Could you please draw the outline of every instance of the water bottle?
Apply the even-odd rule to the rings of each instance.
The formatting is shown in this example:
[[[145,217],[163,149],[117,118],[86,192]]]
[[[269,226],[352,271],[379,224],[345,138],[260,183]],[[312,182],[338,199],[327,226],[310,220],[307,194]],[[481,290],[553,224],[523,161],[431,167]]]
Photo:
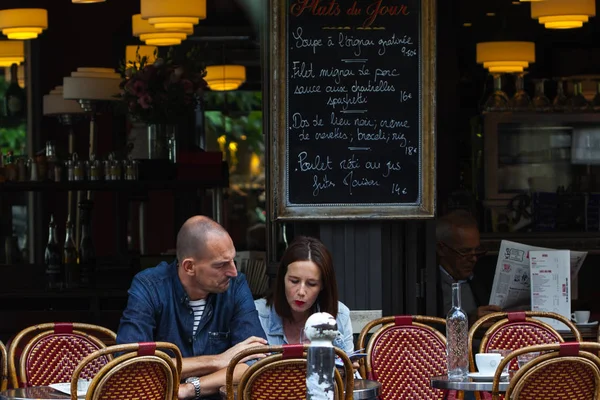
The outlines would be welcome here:
[[[447,358],[447,362],[448,376],[449,380],[462,380],[467,377],[468,369],[468,318],[465,312],[461,308],[460,283],[452,283],[452,307],[449,311],[446,318]]]

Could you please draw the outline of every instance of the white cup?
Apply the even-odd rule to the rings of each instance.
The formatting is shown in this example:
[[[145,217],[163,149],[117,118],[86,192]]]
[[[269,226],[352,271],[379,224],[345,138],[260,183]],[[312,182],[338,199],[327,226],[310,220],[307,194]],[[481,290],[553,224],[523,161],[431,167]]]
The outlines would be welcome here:
[[[476,365],[479,373],[486,375],[493,375],[496,371],[496,369],[500,363],[502,359],[501,354],[495,353],[479,353],[475,355]]]
[[[582,323],[580,324],[586,323],[589,321],[590,317],[590,311],[576,311],[572,313],[571,318],[577,323]]]

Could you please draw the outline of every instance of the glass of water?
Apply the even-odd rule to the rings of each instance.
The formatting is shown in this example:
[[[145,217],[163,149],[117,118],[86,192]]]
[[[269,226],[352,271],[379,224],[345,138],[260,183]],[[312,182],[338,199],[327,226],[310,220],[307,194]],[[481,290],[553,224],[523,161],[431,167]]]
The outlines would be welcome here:
[[[540,352],[530,352],[517,356],[517,360],[519,368],[523,367],[525,364],[532,360],[540,355]]]

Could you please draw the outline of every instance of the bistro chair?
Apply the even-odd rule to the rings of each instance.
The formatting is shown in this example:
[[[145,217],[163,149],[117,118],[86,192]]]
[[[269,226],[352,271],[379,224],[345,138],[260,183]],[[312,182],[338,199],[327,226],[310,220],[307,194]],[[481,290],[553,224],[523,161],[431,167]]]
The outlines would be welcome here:
[[[8,379],[8,370],[7,351],[4,343],[0,340],[0,391],[3,391],[7,389]]]
[[[533,399],[600,400],[600,359],[597,355],[600,348],[600,343],[584,342],[569,342],[563,343],[528,346],[511,352],[497,367],[492,389],[492,399],[497,400],[501,396],[498,390],[501,372],[506,365],[514,362],[520,355],[532,352],[539,352],[539,355],[518,369],[512,378],[505,394],[506,398],[527,400]]]
[[[367,356],[365,360],[361,360],[361,374],[363,378],[377,381],[382,385],[380,399],[385,400],[422,399],[443,399],[445,395],[444,391],[430,387],[430,377],[447,374],[446,338],[441,332],[429,325],[433,324],[445,327],[446,321],[440,318],[424,316],[390,316],[377,319],[370,322],[363,328],[359,336],[357,347],[361,348],[365,347],[367,336],[374,327],[381,325],[371,336],[366,347]]]
[[[26,328],[17,334],[10,344],[8,352],[8,366],[11,383],[14,388],[33,386],[42,386],[54,383],[69,382],[76,367],[86,356],[107,346],[99,337],[106,337],[116,340],[116,334],[110,330],[96,325],[80,323],[45,323]],[[84,371],[84,377],[89,379],[94,376],[101,366],[109,361],[111,357],[105,357],[97,363]]]
[[[475,322],[469,330],[469,343],[473,343],[476,332],[482,327],[492,323],[483,336],[478,352],[487,352],[494,349],[516,350],[523,347],[542,344],[560,343],[565,342],[560,333],[539,318],[547,318],[557,320],[565,324],[577,342],[581,341],[581,336],[575,325],[571,321],[559,314],[551,312],[523,311],[525,312],[500,312],[488,314]],[[469,345],[469,352],[470,370],[475,373],[473,346]],[[510,370],[517,370],[517,363],[513,360],[509,367]]]
[[[478,331],[482,328],[491,325],[485,333],[479,346],[479,352],[487,352],[494,349],[503,350],[516,350],[527,346],[557,343],[563,343],[564,340],[558,331],[548,324],[537,318],[548,318],[560,321],[568,327],[576,341],[581,341],[580,333],[571,321],[559,314],[550,312],[525,311],[521,312],[500,312],[488,314],[475,322],[469,330],[469,364],[471,373],[476,371],[473,350],[473,342]],[[515,371],[518,366],[515,358],[509,366],[509,371]],[[476,398],[490,398],[489,393],[476,393]]]
[[[74,371],[71,383],[71,400],[78,400],[77,386],[79,378],[84,377],[84,372],[101,364],[99,370],[90,383],[85,398],[87,400],[141,399],[148,400],[172,400],[177,399],[182,365],[182,356],[177,346],[171,343],[163,342],[147,342],[116,345],[100,349],[84,358]],[[116,356],[105,364],[99,361],[113,355]]]
[[[238,363],[249,355],[258,354],[269,354],[265,358],[258,361],[244,372],[237,386],[237,400],[294,400],[306,397],[306,373],[307,363],[306,359],[309,345],[297,344],[295,345],[271,346],[257,346],[238,353],[229,363],[226,374],[226,391],[228,400],[234,400],[234,390],[233,376],[234,370]],[[353,400],[354,379],[352,363],[344,351],[334,346],[335,354],[342,359],[344,366],[342,376],[336,367],[334,373],[335,381],[335,399]]]

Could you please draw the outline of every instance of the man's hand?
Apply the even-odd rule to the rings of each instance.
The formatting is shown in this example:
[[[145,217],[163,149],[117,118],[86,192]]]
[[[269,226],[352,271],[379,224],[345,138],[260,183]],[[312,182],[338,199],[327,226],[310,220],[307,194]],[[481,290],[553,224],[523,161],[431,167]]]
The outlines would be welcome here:
[[[477,312],[477,319],[479,319],[486,315],[496,312],[499,312],[503,310],[498,306],[496,305],[488,305],[486,306],[482,306],[478,307]]]
[[[179,384],[178,395],[178,399],[180,400],[184,400],[191,399],[195,397],[195,388],[193,384],[189,383],[181,383],[183,384]]]
[[[254,347],[267,344],[266,340],[260,337],[252,336],[241,342],[232,347],[218,356],[220,367],[219,369],[226,368],[233,357],[238,353],[244,350]],[[249,360],[263,358],[267,355],[263,354],[254,354],[256,355],[251,355],[241,360],[240,364]]]

